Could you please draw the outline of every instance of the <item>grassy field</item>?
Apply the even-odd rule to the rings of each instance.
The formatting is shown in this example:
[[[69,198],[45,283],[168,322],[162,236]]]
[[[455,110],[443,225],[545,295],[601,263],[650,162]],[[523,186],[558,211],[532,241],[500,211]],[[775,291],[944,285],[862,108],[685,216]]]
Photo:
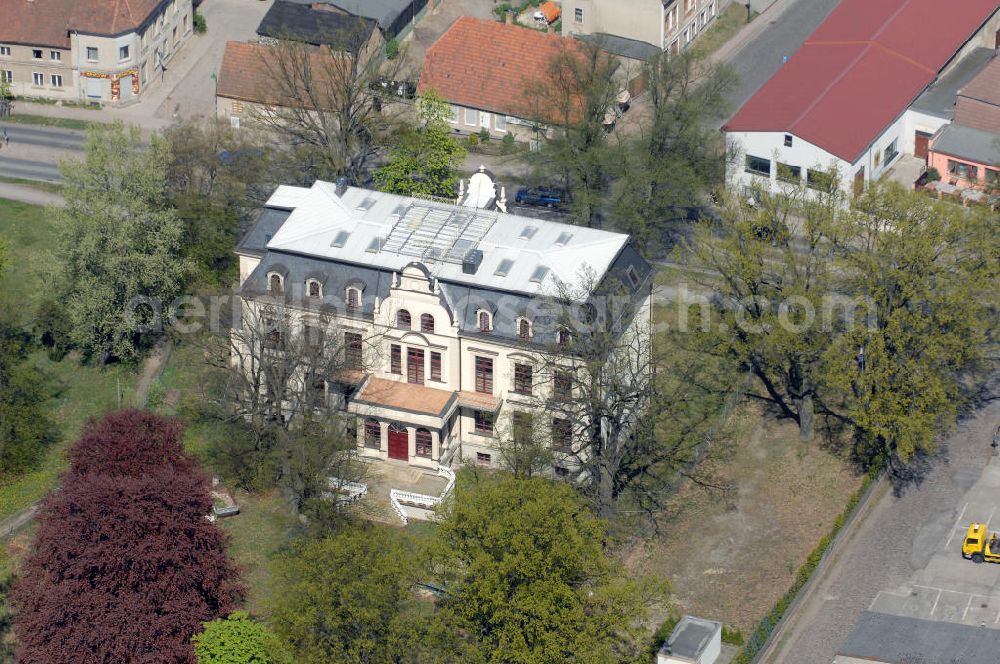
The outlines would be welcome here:
[[[55,262],[55,245],[58,232],[56,217],[47,208],[0,199],[0,237],[8,246],[6,278],[2,282],[2,294],[0,304],[7,303],[7,310],[17,313],[16,322],[27,322],[33,315],[46,290],[44,284]]]
[[[69,118],[62,118],[20,113],[16,113],[4,119],[4,122],[16,124],[22,124],[46,126],[66,129],[85,130],[93,125],[104,124],[97,120],[85,120]]]
[[[58,183],[4,176],[0,176],[0,183],[14,184],[32,188],[51,193],[61,194],[63,189],[63,185]]]
[[[715,21],[695,42],[696,48],[707,53],[713,53],[732,38],[747,22],[746,4],[740,2],[731,4],[719,14]],[[751,20],[757,17],[758,13],[754,11],[751,15]]]

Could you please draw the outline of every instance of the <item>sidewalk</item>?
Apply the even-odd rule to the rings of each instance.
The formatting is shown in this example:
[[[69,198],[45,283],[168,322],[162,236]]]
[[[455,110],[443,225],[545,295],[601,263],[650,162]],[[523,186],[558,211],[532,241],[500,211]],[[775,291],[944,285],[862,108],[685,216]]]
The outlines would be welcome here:
[[[24,185],[0,182],[0,199],[5,199],[29,204],[42,206],[49,205],[61,206],[65,204],[64,200],[60,195]]]
[[[776,0],[766,8],[709,57],[714,63],[727,62],[734,58],[745,45],[751,42],[767,29],[772,22],[777,20],[788,8],[798,0]]]

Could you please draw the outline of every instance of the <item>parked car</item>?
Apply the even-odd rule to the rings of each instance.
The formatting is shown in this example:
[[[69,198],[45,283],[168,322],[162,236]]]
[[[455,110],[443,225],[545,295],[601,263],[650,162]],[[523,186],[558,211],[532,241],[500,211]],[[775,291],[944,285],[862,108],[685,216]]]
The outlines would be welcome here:
[[[518,204],[539,206],[556,207],[561,205],[565,199],[565,195],[563,191],[559,189],[548,187],[537,187],[533,188],[522,188],[518,190],[515,196],[515,202]]]

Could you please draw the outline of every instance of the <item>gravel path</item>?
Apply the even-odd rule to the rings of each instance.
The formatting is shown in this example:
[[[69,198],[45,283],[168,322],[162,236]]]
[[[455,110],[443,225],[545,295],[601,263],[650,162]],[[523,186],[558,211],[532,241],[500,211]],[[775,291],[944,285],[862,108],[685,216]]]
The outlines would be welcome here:
[[[944,444],[941,455],[921,483],[905,488],[901,495],[889,490],[875,503],[866,517],[836,551],[825,576],[819,580],[783,629],[783,633],[765,661],[777,664],[829,664],[864,610],[869,608],[879,591],[900,586],[926,566],[940,537],[928,537],[928,529],[938,522],[949,525],[956,519],[965,492],[979,478],[990,459],[989,437],[1000,419],[1000,374],[995,377],[994,400],[963,421]]]

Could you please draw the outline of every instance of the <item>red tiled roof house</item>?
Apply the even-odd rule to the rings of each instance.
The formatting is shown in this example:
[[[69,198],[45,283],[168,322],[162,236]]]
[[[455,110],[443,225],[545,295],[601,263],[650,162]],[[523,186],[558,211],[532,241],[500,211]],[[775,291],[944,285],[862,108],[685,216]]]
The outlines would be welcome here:
[[[844,0],[766,84],[749,100],[723,128],[736,157],[728,166],[727,183],[740,192],[755,184],[771,192],[802,184],[819,189],[830,179],[824,175],[836,170],[844,192],[860,192],[870,180],[877,179],[902,155],[925,151],[926,139],[949,121],[911,108],[917,98],[976,49],[996,47],[1000,38],[1000,18],[997,0],[969,0],[943,5],[935,0]]]
[[[552,72],[553,64],[561,54],[579,52],[582,47],[576,40],[511,24],[463,16],[456,20],[448,29],[427,51],[417,90],[419,95],[433,90],[451,104],[452,114],[449,121],[455,131],[474,133],[486,128],[493,137],[500,138],[509,133],[521,141],[535,138],[535,121],[541,112],[532,101],[529,92],[534,86],[543,85]]]
[[[191,0],[0,0],[0,75],[9,82],[14,95],[52,99],[91,101],[109,104],[127,103],[161,80],[164,69],[191,34],[193,9]]]

